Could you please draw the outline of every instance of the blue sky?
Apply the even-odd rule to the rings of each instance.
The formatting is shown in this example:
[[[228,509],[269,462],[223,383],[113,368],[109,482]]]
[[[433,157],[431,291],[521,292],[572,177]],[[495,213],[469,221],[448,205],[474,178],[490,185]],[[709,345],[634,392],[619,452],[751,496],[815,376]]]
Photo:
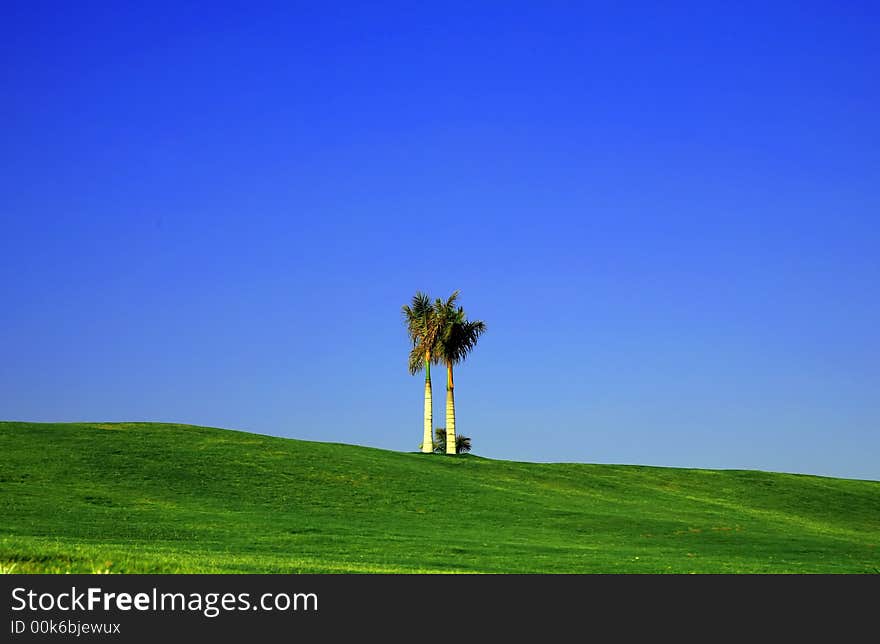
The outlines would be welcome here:
[[[39,421],[168,421],[235,428],[277,435],[412,451],[421,441],[422,379],[406,373],[407,342],[399,310],[418,288],[443,297],[459,288],[467,311],[490,328],[471,357],[456,373],[458,425],[479,454],[495,458],[758,469],[880,479],[880,118],[878,13],[871,3],[563,3],[286,3],[105,5],[5,3],[0,24],[0,218],[0,356],[0,418]],[[435,425],[443,425],[443,379],[435,384]]]

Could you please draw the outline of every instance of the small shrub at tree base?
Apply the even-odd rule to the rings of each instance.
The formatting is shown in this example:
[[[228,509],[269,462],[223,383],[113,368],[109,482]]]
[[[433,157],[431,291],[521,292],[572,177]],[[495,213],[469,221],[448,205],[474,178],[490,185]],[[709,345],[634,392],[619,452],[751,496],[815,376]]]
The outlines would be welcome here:
[[[436,428],[435,431],[434,452],[442,454],[446,451],[446,428]],[[458,433],[456,436],[456,454],[467,453],[471,451],[471,438]]]

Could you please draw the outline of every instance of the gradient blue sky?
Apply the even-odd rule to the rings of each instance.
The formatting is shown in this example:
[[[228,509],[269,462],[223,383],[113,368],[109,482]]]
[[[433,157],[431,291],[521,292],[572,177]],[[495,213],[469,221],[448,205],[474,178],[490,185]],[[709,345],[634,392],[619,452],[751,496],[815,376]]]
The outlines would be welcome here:
[[[0,23],[0,218],[0,418],[39,421],[173,421],[413,451],[421,441],[422,379],[406,373],[407,342],[399,309],[418,288],[442,297],[459,287],[467,311],[490,329],[457,376],[458,425],[482,456],[520,460],[606,462],[717,468],[748,468],[880,479],[880,44],[876,3],[541,3],[182,3],[4,3]],[[435,425],[443,425],[443,380],[435,384]]]

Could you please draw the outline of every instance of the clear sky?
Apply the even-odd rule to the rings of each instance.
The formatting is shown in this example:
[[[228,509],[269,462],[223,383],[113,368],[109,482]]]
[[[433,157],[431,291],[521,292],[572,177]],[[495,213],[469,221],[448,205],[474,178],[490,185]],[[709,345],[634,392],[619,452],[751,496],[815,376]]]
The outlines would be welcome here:
[[[0,296],[0,419],[38,421],[168,421],[235,428],[276,435],[416,451],[422,438],[422,379],[406,373],[408,345],[399,310],[419,288],[439,297],[459,288],[469,317],[486,320],[488,332],[455,377],[459,431],[472,437],[475,453],[494,458],[758,469],[880,479],[880,45],[876,2],[586,3],[541,1],[526,3],[4,3],[0,20]],[[435,379],[435,425],[443,425],[443,377]]]

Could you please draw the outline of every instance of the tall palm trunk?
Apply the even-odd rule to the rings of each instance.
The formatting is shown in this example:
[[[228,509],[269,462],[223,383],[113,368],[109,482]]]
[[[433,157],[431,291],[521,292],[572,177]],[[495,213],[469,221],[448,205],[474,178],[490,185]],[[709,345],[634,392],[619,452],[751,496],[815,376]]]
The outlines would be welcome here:
[[[432,390],[430,374],[430,365],[431,355],[429,350],[425,355],[425,370],[426,374],[424,400],[424,429],[423,440],[421,450],[424,453],[433,453],[433,427],[432,404]]]
[[[446,426],[446,454],[457,454],[456,445],[455,415],[454,392],[453,369],[451,360],[447,362]]]

